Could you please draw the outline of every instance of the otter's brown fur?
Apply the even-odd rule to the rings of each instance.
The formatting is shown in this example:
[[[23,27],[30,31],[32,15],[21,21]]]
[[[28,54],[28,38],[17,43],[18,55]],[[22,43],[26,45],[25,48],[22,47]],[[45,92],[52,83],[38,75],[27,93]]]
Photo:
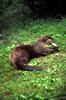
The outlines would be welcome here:
[[[58,46],[56,46],[58,45],[54,46],[51,44],[55,42],[54,41],[52,37],[48,36],[45,36],[41,38],[34,44],[30,45],[20,45],[16,46],[12,52],[9,56],[10,63],[16,68],[18,69],[30,71],[38,70],[39,71],[44,69],[41,67],[36,67],[28,65],[27,64],[30,60],[36,57],[45,56],[56,51],[58,51]],[[49,47],[50,46],[52,47]]]

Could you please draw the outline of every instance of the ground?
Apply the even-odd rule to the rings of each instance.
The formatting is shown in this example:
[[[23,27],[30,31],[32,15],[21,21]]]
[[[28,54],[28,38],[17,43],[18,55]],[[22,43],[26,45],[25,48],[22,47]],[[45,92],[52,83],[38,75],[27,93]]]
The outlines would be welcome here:
[[[62,100],[60,99],[66,100],[66,82],[65,78],[66,74],[66,19],[64,18],[63,18],[59,20],[57,19],[45,19],[32,21],[28,23],[24,26],[20,24],[21,25],[15,25],[15,26],[8,29],[7,34],[8,32],[7,40],[2,40],[1,38],[0,45],[0,100]],[[60,49],[60,51],[53,54],[49,55],[45,57],[41,57],[36,59],[36,58],[32,60],[29,63],[29,64],[34,65],[43,66],[47,68],[43,71],[32,72],[26,71],[19,71],[15,69],[10,65],[8,60],[8,56],[12,49],[18,44],[30,44],[36,42],[37,39],[42,36],[46,36],[44,35],[49,35],[53,37],[58,45]]]

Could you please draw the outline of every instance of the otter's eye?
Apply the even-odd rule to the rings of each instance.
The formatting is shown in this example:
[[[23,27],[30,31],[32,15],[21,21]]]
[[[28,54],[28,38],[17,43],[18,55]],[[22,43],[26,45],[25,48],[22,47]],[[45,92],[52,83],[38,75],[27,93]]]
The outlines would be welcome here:
[[[50,39],[46,40],[46,42],[47,44],[51,44],[53,42],[51,41],[53,40]]]

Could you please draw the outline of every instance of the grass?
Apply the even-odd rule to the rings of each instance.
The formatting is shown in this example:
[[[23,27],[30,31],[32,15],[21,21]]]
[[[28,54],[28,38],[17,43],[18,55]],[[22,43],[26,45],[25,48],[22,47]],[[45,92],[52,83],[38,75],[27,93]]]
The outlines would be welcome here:
[[[3,100],[62,100],[60,99],[66,100],[66,82],[65,78],[66,74],[66,19],[64,18],[60,20],[51,19],[41,20],[32,21],[25,25],[26,26],[22,28],[22,25],[17,26],[9,28],[7,32],[9,33],[7,37],[7,40],[2,40],[1,38],[0,45],[0,99]],[[32,60],[28,63],[32,65],[47,66],[47,70],[42,71],[38,72],[19,71],[15,70],[12,66],[11,67],[8,60],[8,56],[9,54],[16,45],[17,44],[22,44],[20,43],[26,44],[30,44],[36,42],[36,40],[40,37],[45,35],[49,35],[53,37],[58,45],[59,45],[60,51],[56,53],[49,55],[45,57],[41,57],[37,59],[36,58]]]

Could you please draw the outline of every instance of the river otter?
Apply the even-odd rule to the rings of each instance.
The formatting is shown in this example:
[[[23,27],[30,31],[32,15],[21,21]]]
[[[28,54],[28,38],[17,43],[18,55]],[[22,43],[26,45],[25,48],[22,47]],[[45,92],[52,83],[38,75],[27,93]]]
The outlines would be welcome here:
[[[20,45],[16,46],[12,52],[9,56],[10,63],[16,68],[21,70],[32,71],[36,71],[34,70],[39,71],[44,69],[42,67],[38,67],[32,66],[25,64],[27,63],[32,59],[36,57],[45,56],[56,51],[58,51],[58,47],[54,42],[53,38],[49,36],[45,36],[41,38],[34,44],[30,45]]]

